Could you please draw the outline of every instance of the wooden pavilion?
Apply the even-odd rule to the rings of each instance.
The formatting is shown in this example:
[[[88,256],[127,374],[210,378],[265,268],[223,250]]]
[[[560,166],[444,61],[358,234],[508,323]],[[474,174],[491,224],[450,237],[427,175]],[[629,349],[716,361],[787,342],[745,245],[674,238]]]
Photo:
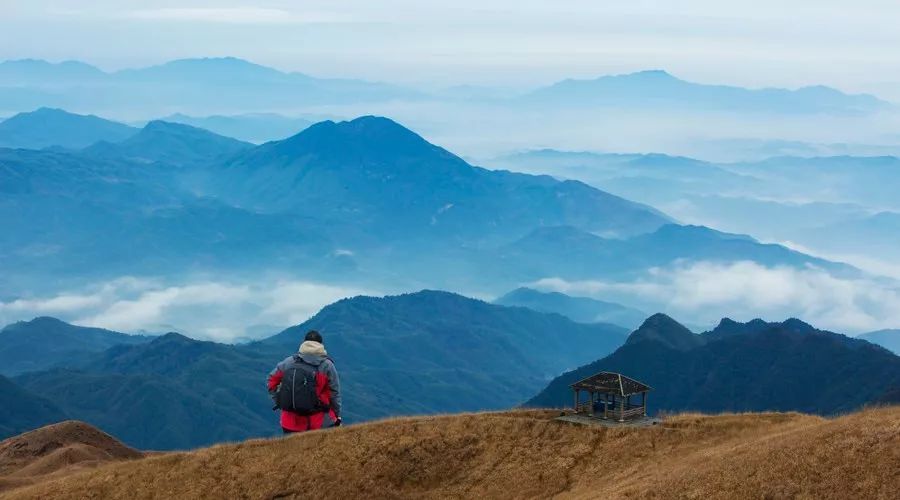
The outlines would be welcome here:
[[[623,422],[627,419],[641,418],[647,415],[646,408],[647,394],[652,388],[645,384],[618,373],[610,372],[601,372],[570,385],[574,393],[574,409],[576,414],[584,414],[590,417],[611,418]],[[641,396],[640,404],[632,403],[631,398],[639,393]],[[587,393],[589,397],[588,402],[581,402],[581,392]]]

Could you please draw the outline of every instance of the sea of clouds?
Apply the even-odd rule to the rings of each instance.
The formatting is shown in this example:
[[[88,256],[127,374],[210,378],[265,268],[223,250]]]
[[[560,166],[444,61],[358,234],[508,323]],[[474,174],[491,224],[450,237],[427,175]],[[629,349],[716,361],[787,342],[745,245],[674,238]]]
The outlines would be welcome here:
[[[818,268],[768,267],[752,262],[716,263],[708,262],[679,263],[671,267],[650,269],[641,278],[626,282],[588,281],[568,281],[557,278],[545,278],[530,285],[539,289],[625,302],[650,312],[661,311],[689,324],[712,326],[724,317],[745,321],[756,318],[774,321],[795,317],[808,322],[819,328],[850,334],[900,326],[900,290],[893,282],[875,278],[840,279]]]
[[[174,284],[158,279],[124,277],[118,279],[89,286],[81,290],[61,293],[45,297],[22,298],[0,303],[0,322],[6,324],[39,316],[51,316],[80,325],[100,327],[127,333],[160,333],[176,331],[194,338],[228,342],[237,342],[268,336],[307,320],[324,306],[346,297],[374,293],[358,288],[294,280],[263,280],[251,283],[222,280],[205,280],[182,284]]]
[[[900,289],[894,280],[871,277],[846,278],[836,277],[818,268],[767,267],[753,262],[680,262],[664,268],[652,268],[632,281],[570,281],[551,276],[526,285],[539,289],[618,302],[649,312],[664,312],[695,329],[713,327],[723,316],[744,322],[755,317],[777,322],[795,316],[817,327],[851,335],[875,330],[900,327]],[[40,316],[51,316],[79,325],[100,327],[128,333],[161,333],[176,331],[191,337],[233,343],[263,338],[309,319],[323,307],[344,298],[360,295],[380,296],[398,291],[368,286],[338,285],[305,280],[263,277],[253,280],[195,279],[182,283],[150,278],[123,277],[76,290],[0,302],[0,323],[7,324]],[[490,300],[484,293],[459,292],[465,295]]]

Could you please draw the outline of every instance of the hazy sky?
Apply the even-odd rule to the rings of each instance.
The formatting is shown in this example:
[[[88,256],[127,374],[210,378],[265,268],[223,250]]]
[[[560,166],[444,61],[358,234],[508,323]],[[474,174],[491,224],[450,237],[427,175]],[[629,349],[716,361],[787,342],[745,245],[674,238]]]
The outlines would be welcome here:
[[[564,2],[524,0],[460,0],[441,2],[418,0],[239,1],[45,0],[0,0],[0,58],[82,59],[108,69],[156,63],[175,58],[232,55],[279,68],[324,76],[361,77],[378,80],[440,85],[470,83],[528,86],[570,77],[585,77],[659,67],[689,79],[754,86],[823,83],[851,90],[900,82],[900,2],[893,0],[765,0],[743,1],[712,0],[664,1],[622,0],[568,0]]]

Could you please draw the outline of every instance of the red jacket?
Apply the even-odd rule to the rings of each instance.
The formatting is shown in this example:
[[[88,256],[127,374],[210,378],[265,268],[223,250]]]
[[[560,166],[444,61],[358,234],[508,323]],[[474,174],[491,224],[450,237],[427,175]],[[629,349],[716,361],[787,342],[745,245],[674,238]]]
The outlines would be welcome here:
[[[282,410],[280,420],[282,428],[289,431],[299,432],[333,426],[340,415],[341,408],[340,387],[339,381],[333,362],[323,354],[325,349],[321,349],[322,354],[305,352],[289,357],[279,363],[269,375],[267,385],[270,394],[276,393],[286,370],[291,364],[298,362],[294,357],[302,357],[304,361],[317,367],[316,378],[316,390],[320,400],[330,407],[328,411],[307,416],[294,413],[286,410]]]

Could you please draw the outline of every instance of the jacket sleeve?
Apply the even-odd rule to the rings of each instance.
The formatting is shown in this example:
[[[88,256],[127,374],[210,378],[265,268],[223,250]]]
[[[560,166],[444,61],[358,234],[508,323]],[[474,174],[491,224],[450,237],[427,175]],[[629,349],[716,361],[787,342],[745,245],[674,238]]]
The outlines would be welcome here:
[[[340,389],[340,383],[336,368],[330,359],[325,362],[325,373],[327,377],[330,394],[330,406],[336,417],[341,417],[342,399]]]
[[[277,390],[280,383],[283,377],[283,372],[281,368],[282,363],[279,363],[269,374],[267,380],[267,388],[270,395],[274,395]]]

